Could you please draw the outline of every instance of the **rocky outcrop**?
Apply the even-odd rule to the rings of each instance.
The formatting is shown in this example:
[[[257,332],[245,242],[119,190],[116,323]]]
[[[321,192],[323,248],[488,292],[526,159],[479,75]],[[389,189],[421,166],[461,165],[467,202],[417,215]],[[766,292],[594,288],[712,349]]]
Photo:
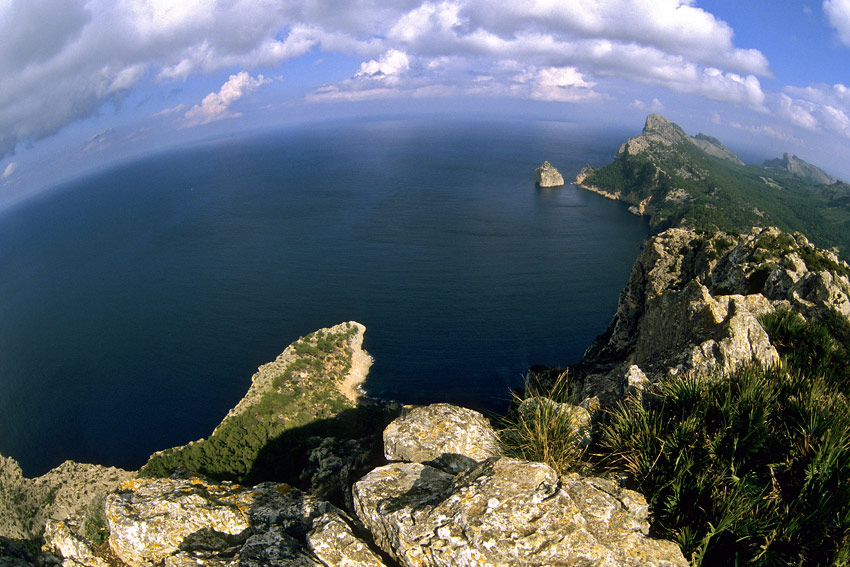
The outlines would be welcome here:
[[[744,165],[742,161],[716,138],[700,133],[693,137],[689,136],[680,126],[657,114],[649,114],[647,118],[641,135],[630,139],[620,146],[617,155],[619,156],[624,154],[633,155],[655,151],[659,148],[670,148],[679,144],[694,145],[709,155],[735,163],[739,165]]]
[[[390,413],[389,405],[363,397],[357,386],[365,379],[372,360],[362,347],[365,329],[362,324],[351,321],[310,333],[291,344],[273,361],[260,367],[243,399],[229,412],[209,437],[155,453],[141,470],[142,476],[169,477],[174,471],[183,470],[215,478],[253,483],[271,479],[296,482],[296,478],[310,472],[316,477],[303,484],[322,491],[323,497],[344,499],[351,485],[348,476],[353,469],[362,475],[359,465],[367,460],[373,448],[379,449],[380,440],[374,437],[390,418],[385,419],[379,415],[385,410]],[[322,428],[333,433],[302,435],[295,433],[305,427]],[[363,423],[372,420],[383,422],[369,431],[364,431]],[[335,471],[312,469],[311,464],[322,465],[332,463]],[[328,449],[342,448],[343,454],[329,455]],[[336,443],[322,446],[326,438],[335,437]],[[300,448],[296,454],[291,448],[296,445]],[[331,486],[334,478],[342,483]]]
[[[214,433],[226,425],[228,421],[257,405],[264,395],[280,388],[280,384],[275,382],[283,375],[294,374],[292,365],[299,366],[298,361],[306,358],[304,353],[312,349],[318,349],[319,337],[343,337],[344,344],[338,345],[342,352],[338,357],[345,360],[336,361],[332,359],[336,353],[332,352],[322,352],[328,360],[322,362],[323,372],[321,378],[331,381],[342,395],[346,397],[353,405],[361,393],[357,388],[365,379],[372,362],[371,356],[361,348],[366,327],[357,321],[351,321],[316,331],[289,346],[273,361],[260,366],[252,377],[249,389],[236,406],[229,411],[227,415],[217,427]],[[296,378],[310,379],[308,368],[298,368]],[[330,365],[346,369],[335,373],[336,368],[326,368]]]
[[[766,160],[763,167],[770,168],[774,168],[783,170],[799,178],[812,183],[830,185],[840,180],[831,176],[818,167],[808,163],[795,155],[793,156],[786,152],[783,157],[771,160]]]
[[[354,504],[356,515],[372,534],[376,544],[402,566],[598,565],[683,566],[688,565],[678,547],[671,542],[648,538],[648,508],[643,496],[602,478],[587,478],[574,474],[560,476],[547,465],[498,456],[487,458],[459,472],[439,467],[440,459],[429,452],[423,456],[436,466],[419,462],[397,462],[375,469],[354,485]],[[407,444],[416,445],[422,428],[392,427],[395,432],[407,431]],[[394,447],[403,444],[404,435],[396,432]],[[422,421],[423,425],[437,422],[430,418]]]
[[[476,411],[443,403],[438,403],[427,406],[412,408],[388,425],[383,434],[385,457],[391,461],[426,462],[440,459],[457,463],[474,463],[499,454],[499,438],[489,422],[483,415]]]
[[[536,169],[536,180],[538,185],[545,188],[550,187],[564,186],[564,180],[562,174],[546,160],[542,165]]]
[[[717,138],[699,132],[697,135],[691,138],[691,142],[708,154],[715,157],[729,161],[738,165],[744,165],[744,162],[736,155],[725,147]]]
[[[48,521],[70,521],[76,525],[81,534],[86,520],[96,515],[107,494],[125,480],[132,477],[133,473],[112,467],[67,461],[38,478],[25,478],[18,464],[14,459],[0,456],[0,535],[15,539],[25,540],[40,537]]]
[[[750,361],[769,366],[779,359],[757,317],[780,307],[790,307],[814,321],[837,316],[850,321],[850,269],[831,252],[817,249],[801,234],[786,234],[774,228],[756,228],[746,234],[734,237],[724,233],[705,235],[686,229],[670,229],[650,239],[633,267],[629,281],[621,294],[617,311],[608,329],[589,347],[581,364],[575,368],[583,396],[598,397],[604,405],[609,405],[627,393],[681,372],[692,372],[706,376],[727,374]]]
[[[265,483],[249,488],[230,483],[217,483],[201,478],[185,479],[137,479],[126,482],[106,500],[106,514],[110,530],[109,545],[120,560],[132,567],[145,567],[156,564],[167,566],[270,566],[279,565],[328,566],[347,565],[382,566],[383,562],[362,539],[355,536],[349,519],[341,510],[285,484]]]

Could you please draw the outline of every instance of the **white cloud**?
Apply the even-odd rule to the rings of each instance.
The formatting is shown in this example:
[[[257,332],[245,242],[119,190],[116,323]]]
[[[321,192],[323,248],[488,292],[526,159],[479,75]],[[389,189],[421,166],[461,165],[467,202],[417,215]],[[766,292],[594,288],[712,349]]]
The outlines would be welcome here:
[[[823,5],[823,9],[827,16],[831,25],[835,28],[838,33],[840,40],[846,45],[850,46],[850,0],[824,0]]]
[[[139,85],[189,80],[193,75],[233,69],[266,69],[316,50],[355,55],[362,62],[348,78],[312,94],[310,100],[344,99],[346,91],[352,98],[477,93],[577,102],[606,96],[604,80],[611,78],[638,81],[756,108],[764,103],[758,77],[770,75],[768,61],[760,51],[735,46],[733,28],[690,0],[526,0],[506,3],[487,0],[352,0],[332,3],[301,0],[7,0],[0,2],[0,37],[4,38],[0,62],[0,156],[12,153],[17,145],[52,135],[73,121],[101,112],[107,103],[118,103]],[[189,111],[193,124],[232,115],[224,99],[212,98]],[[523,83],[516,80],[524,69],[533,74]],[[513,71],[504,67],[509,61],[517,64]],[[831,11],[839,0],[828,0]]]
[[[407,71],[410,67],[410,61],[406,53],[392,49],[381,55],[377,61],[373,59],[367,62],[361,63],[360,70],[354,77],[360,78],[381,79],[391,83],[395,82],[395,77]]]
[[[151,118],[157,118],[167,116],[183,111],[187,106],[187,105],[181,103],[173,107],[171,107],[161,110],[150,115]]]
[[[236,101],[270,81],[259,74],[256,79],[251,77],[247,72],[243,71],[235,75],[231,75],[217,93],[210,93],[205,97],[200,105],[195,105],[184,114],[187,126],[196,126],[219,120],[236,117],[241,114],[230,112],[230,106]]]
[[[787,142],[799,144],[804,144],[803,140],[795,136],[785,129],[781,129],[770,125],[745,125],[735,121],[732,121],[727,124],[733,128],[754,134],[761,135]]]
[[[834,85],[816,84],[804,88],[796,87],[785,87],[784,92],[778,95],[775,102],[776,114],[795,125],[811,130],[826,130],[840,135],[845,138],[850,138],[850,88],[840,83]]]
[[[18,167],[16,162],[10,162],[6,167],[3,172],[0,176],[0,179],[4,179],[9,177],[14,174]]]
[[[664,107],[663,103],[656,97],[648,104],[642,100],[636,98],[629,106],[636,109],[643,111],[647,111],[655,113],[659,113],[663,111]]]
[[[595,83],[587,81],[575,67],[546,67],[525,72],[514,78],[517,83],[528,85],[527,92],[518,91],[515,95],[538,100],[565,102],[579,102],[594,99],[599,95],[592,90]]]

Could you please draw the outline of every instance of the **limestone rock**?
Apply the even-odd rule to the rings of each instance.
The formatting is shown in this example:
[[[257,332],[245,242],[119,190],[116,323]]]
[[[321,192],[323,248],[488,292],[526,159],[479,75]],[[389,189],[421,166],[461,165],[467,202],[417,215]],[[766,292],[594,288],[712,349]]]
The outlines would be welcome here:
[[[687,566],[686,561],[675,543],[648,538],[647,505],[641,494],[618,488],[613,482],[571,474],[560,478],[548,465],[501,457],[488,459],[469,471],[453,476],[424,464],[394,463],[374,470],[355,485],[355,510],[360,519],[374,535],[377,544],[403,566],[602,565]]]
[[[194,566],[215,567],[308,566],[383,565],[366,543],[355,535],[345,514],[330,504],[284,484],[264,482],[250,489],[230,482],[219,483],[200,478],[186,479],[136,479],[125,483],[106,500],[106,514],[110,529],[109,545],[121,560],[132,567],[160,564],[172,567]]]
[[[15,539],[27,540],[41,536],[49,519],[59,521],[71,518],[82,519],[101,506],[106,495],[123,481],[132,477],[133,473],[112,467],[67,461],[39,477],[25,478],[15,459],[0,456],[0,534]]]
[[[556,187],[564,185],[564,180],[562,174],[553,166],[547,161],[544,162],[536,171],[536,178],[537,182],[540,187]]]
[[[654,370],[656,375],[676,366],[708,375],[716,371],[720,374],[728,374],[745,363],[759,362],[766,366],[779,362],[778,354],[754,314],[746,309],[747,299],[731,297],[723,301],[713,298],[706,287],[692,281],[682,290],[664,294],[650,301],[639,325],[635,347],[628,361],[639,366],[646,372]]]
[[[688,229],[670,229],[648,240],[633,267],[629,280],[621,294],[616,313],[608,328],[587,350],[581,363],[571,370],[571,382],[584,397],[598,397],[604,407],[635,391],[633,381],[643,382],[630,368],[636,365],[651,383],[673,374],[692,372],[702,375],[726,374],[751,361],[769,365],[778,360],[778,356],[757,318],[782,307],[789,307],[808,319],[817,321],[840,317],[850,322],[850,267],[832,252],[816,249],[801,233],[788,234],[768,226],[741,235],[697,233]]]
[[[47,523],[44,535],[45,542],[42,549],[61,559],[62,567],[108,567],[109,563],[95,554],[89,541],[78,534],[79,529],[70,522],[52,520]]]
[[[498,454],[498,436],[488,421],[480,412],[443,403],[438,403],[422,407],[415,407],[389,424],[384,431],[384,452],[387,459],[393,461],[422,462],[432,461],[443,455],[458,455],[477,462]]]
[[[307,536],[308,543],[312,551],[324,565],[344,567],[385,567],[380,557],[361,540],[355,536],[348,522],[339,513],[327,513],[313,522],[313,528]]]
[[[223,549],[245,541],[250,523],[250,513],[254,498],[253,492],[231,483],[213,483],[198,479],[136,479],[122,484],[118,491],[108,496],[106,502],[106,516],[110,532],[109,544],[120,559],[129,565],[141,567],[159,562],[181,550],[189,538],[194,544],[208,548]]]

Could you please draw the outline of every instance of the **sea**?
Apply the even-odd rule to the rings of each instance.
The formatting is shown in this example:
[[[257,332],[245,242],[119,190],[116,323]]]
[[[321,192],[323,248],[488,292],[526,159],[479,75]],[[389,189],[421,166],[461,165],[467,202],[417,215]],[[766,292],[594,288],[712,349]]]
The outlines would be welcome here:
[[[490,412],[502,412],[530,366],[577,363],[590,342],[606,329],[649,227],[623,205],[568,184],[585,164],[606,164],[631,131],[555,121],[533,121],[395,118],[328,122],[225,137],[149,156],[55,187],[0,213],[0,454],[17,459],[26,475],[39,475],[67,459],[137,469],[152,452],[206,436],[246,391],[258,366],[275,358],[289,343],[319,328],[354,319],[366,325],[365,347],[375,360],[363,389],[371,396],[408,403],[452,402]],[[568,185],[542,190],[534,184],[534,170],[546,159],[561,170]]]

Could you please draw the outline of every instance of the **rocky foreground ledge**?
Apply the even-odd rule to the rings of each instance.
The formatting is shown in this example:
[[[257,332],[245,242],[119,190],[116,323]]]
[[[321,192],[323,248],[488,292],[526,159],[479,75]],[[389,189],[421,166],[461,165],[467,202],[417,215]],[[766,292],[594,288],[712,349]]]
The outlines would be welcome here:
[[[609,479],[558,473],[547,465],[505,457],[490,422],[475,411],[444,404],[404,409],[346,395],[352,382],[363,378],[369,359],[362,347],[363,325],[351,322],[303,336],[254,376],[249,392],[208,438],[156,454],[140,473],[68,462],[36,479],[25,479],[13,459],[0,460],[0,566],[60,564],[67,566],[341,566],[570,565],[687,566],[675,543],[649,538],[649,511],[644,497]],[[759,322],[759,315],[779,309],[792,310],[808,320],[850,323],[850,267],[832,252],[817,249],[803,236],[760,227],[745,234],[706,234],[674,228],[648,240],[635,265],[608,330],[589,347],[581,363],[568,369],[569,385],[582,407],[568,407],[580,437],[589,441],[594,412],[681,373],[719,377],[749,363],[772,364],[779,356]],[[15,544],[41,538],[42,552]],[[555,404],[541,397],[522,403]]]

